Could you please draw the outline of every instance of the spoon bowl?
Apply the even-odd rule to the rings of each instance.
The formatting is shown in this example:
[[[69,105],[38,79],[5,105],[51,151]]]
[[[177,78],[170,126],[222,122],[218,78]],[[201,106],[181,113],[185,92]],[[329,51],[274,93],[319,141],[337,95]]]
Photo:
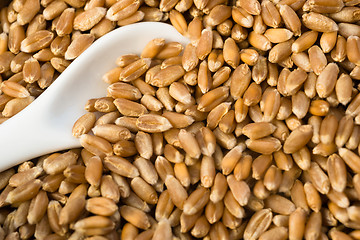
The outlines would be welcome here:
[[[114,30],[97,40],[76,59],[67,68],[46,91],[42,94],[27,107],[9,120],[0,125],[0,171],[4,170],[23,162],[45,154],[67,149],[81,147],[79,140],[72,136],[72,127],[76,120],[85,113],[84,107],[88,99],[106,96],[106,89],[108,84],[100,80],[104,74],[116,66],[115,61],[120,55],[131,53],[140,54],[142,50],[149,41],[155,38],[163,38],[167,41],[175,41],[185,45],[190,41],[170,25],[165,23],[144,22],[129,25]]]

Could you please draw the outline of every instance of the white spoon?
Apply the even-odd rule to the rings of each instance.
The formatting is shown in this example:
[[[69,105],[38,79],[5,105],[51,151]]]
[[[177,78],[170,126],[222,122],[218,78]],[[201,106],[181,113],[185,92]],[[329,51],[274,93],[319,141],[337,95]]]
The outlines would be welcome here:
[[[25,109],[10,119],[0,125],[0,172],[25,161],[49,153],[66,149],[80,147],[79,140],[72,136],[72,127],[75,121],[81,116],[86,113],[84,107],[88,99],[106,96],[106,89],[108,85],[101,80],[103,75],[108,71],[116,66],[115,63],[116,58],[123,54],[132,53],[140,54],[145,45],[151,40],[155,38],[164,38],[168,41],[176,41],[184,45],[188,44],[189,40],[176,31],[171,25],[163,23],[146,22],[129,25],[119,28],[103,36],[95,42],[75,60],[70,65],[47,90]]]

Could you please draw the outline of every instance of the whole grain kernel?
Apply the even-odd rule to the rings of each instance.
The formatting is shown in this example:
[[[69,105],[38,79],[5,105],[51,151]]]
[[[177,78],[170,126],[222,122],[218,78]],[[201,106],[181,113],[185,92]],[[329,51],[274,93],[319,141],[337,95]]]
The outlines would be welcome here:
[[[153,77],[148,83],[153,86],[158,87],[164,87],[168,86],[179,79],[185,74],[185,70],[183,69],[181,65],[173,65],[161,70],[154,75]]]
[[[333,32],[338,30],[339,28],[335,22],[331,19],[321,14],[313,12],[305,14],[302,16],[302,20],[305,26],[310,29],[315,31],[324,32]]]
[[[279,90],[279,84],[278,86],[278,90],[283,92],[283,95],[292,95],[296,93],[301,87],[308,77],[307,73],[303,70],[300,68],[297,69],[289,73],[284,72],[284,89],[280,88]]]
[[[136,79],[142,75],[150,66],[151,62],[151,60],[147,58],[143,59],[140,59],[134,62],[133,62],[122,69],[119,76],[119,80],[125,82],[130,82]]]
[[[222,171],[224,175],[228,175],[232,172],[233,172],[239,160],[240,160],[245,147],[244,145],[239,145],[237,146],[231,150],[226,154],[224,156],[222,163],[221,162]]]
[[[40,179],[34,179],[10,191],[7,195],[5,200],[6,202],[11,204],[20,203],[31,199],[36,196],[40,188],[42,183]]]
[[[216,72],[222,68],[225,60],[224,61],[224,56],[222,51],[221,50],[217,50],[215,49],[209,54],[208,59],[208,66],[210,71],[212,72]]]
[[[319,96],[323,98],[328,97],[333,90],[335,86],[339,70],[336,64],[329,63],[324,69],[319,76],[316,83],[316,89]]]
[[[192,116],[184,114],[172,112],[164,112],[162,116],[168,119],[171,124],[174,128],[184,128],[190,126],[195,120]]]
[[[167,42],[169,43],[165,43],[164,47],[162,49],[156,56],[156,58],[161,59],[166,59],[172,57],[178,56],[182,51],[183,50],[183,46],[180,43],[176,42]]]
[[[328,102],[323,100],[315,100],[310,103],[310,105],[309,112],[315,116],[326,116],[329,111],[329,108],[330,106]]]
[[[203,209],[208,202],[209,200],[210,191],[207,189],[203,187],[199,187],[199,188],[192,192],[186,200],[185,199],[184,205],[183,214],[191,215],[195,214],[199,211]]]
[[[204,29],[201,34],[198,45],[197,46],[195,51],[197,56],[200,60],[204,60],[206,56],[210,53],[213,45],[213,32],[209,29]]]
[[[270,195],[269,197],[265,199],[265,207],[272,209],[273,212],[285,215],[290,215],[294,210],[295,212],[295,207],[294,203],[287,199],[279,195]]]
[[[314,31],[309,31],[304,33],[297,39],[296,39],[292,46],[292,51],[296,53],[302,52],[303,51],[313,46],[316,41],[318,36],[318,32]]]
[[[149,112],[148,111],[144,105],[125,99],[121,98],[118,98],[114,100],[114,104],[119,111],[119,112],[125,116],[133,117],[137,117]]]
[[[138,131],[138,132],[135,136],[134,140],[135,146],[141,157],[145,158],[146,159],[150,159],[153,154],[153,150],[152,141],[150,134],[147,133],[142,131]]]
[[[172,57],[164,60],[161,64],[161,69],[162,69],[166,68],[170,66],[182,64],[182,56],[174,56],[176,57]]]
[[[264,22],[261,15],[257,15],[255,16],[254,17],[254,21],[253,28],[255,32],[259,34],[263,34],[266,30],[267,27]]]
[[[116,21],[124,19],[130,16],[137,11],[140,6],[140,2],[138,1],[122,1],[114,3],[108,10],[107,8],[106,17],[107,18],[112,21]]]
[[[325,54],[331,51],[335,46],[337,39],[337,32],[325,32],[327,33],[323,33],[320,38],[320,46]]]
[[[331,52],[331,56],[334,61],[341,62],[345,60],[346,56],[346,39],[344,37],[340,36],[338,36],[337,42],[334,49]]]
[[[90,46],[95,39],[95,38],[93,35],[89,34],[82,34],[76,38],[71,42],[66,51],[64,55],[65,57],[65,59],[69,60],[73,59],[77,57]]]
[[[271,49],[272,45],[271,46],[271,41],[264,35],[257,34],[257,33],[253,31],[254,32],[250,32],[248,38],[249,44],[258,49],[263,51],[267,51]]]
[[[171,123],[169,122],[167,118],[158,115],[152,114],[144,114],[139,117],[136,122],[136,125],[138,129],[146,132],[156,133],[154,132],[163,132],[168,130],[173,127]]]
[[[211,9],[211,10],[208,16],[207,24],[212,27],[216,26],[223,22],[230,17],[231,17],[231,7],[221,4],[220,4]]]
[[[55,35],[51,32],[46,30],[40,30],[26,37],[21,43],[20,51],[27,52],[27,53],[34,52],[40,50],[49,46]]]
[[[296,180],[293,185],[290,192],[291,198],[295,205],[295,207],[304,209],[307,212],[309,212],[309,208],[308,203],[306,198],[306,194],[304,188],[304,186],[302,182],[298,180]]]
[[[292,97],[292,110],[294,114],[297,118],[301,119],[305,117],[308,111],[310,104],[310,99],[306,96],[304,92],[300,91],[299,91],[294,95]]]
[[[281,142],[285,141],[285,139],[290,135],[289,130],[285,123],[279,120],[274,120],[273,122],[276,127],[275,132],[274,130],[273,136],[274,136],[280,140]]]
[[[9,51],[6,51],[0,55],[0,64],[1,62],[0,72],[3,73],[8,72],[10,69],[12,60],[14,59],[15,55]]]
[[[192,70],[197,66],[199,61],[195,51],[196,49],[196,48],[193,44],[189,44],[185,47],[184,52],[182,58],[182,65],[184,69],[188,72]]]
[[[19,22],[19,24],[24,25],[30,22],[36,14],[40,9],[40,1],[36,0],[31,0],[33,1],[26,1],[17,15],[17,22]]]
[[[224,101],[229,95],[229,87],[225,86],[223,86],[212,90],[203,95],[199,100],[197,109],[200,111],[204,112],[208,112],[210,111],[216,106],[220,103]]]
[[[109,32],[115,28],[115,23],[105,18],[104,18],[90,30],[90,34],[94,35],[96,39],[104,35]]]
[[[307,97],[311,98],[315,97],[316,93],[316,82],[317,78],[315,73],[314,72],[310,72],[308,75],[308,77],[305,82],[304,85],[304,91]]]
[[[334,0],[332,1],[330,1],[326,4],[325,4],[321,1],[308,1],[304,4],[303,9],[305,11],[311,11],[321,13],[329,13],[338,12],[344,7],[344,3],[342,1]]]
[[[260,122],[258,123],[251,123],[244,126],[243,131],[242,129],[243,134],[252,139],[256,139],[268,136],[274,132],[276,128],[273,124],[264,122]]]
[[[354,36],[359,36],[359,31],[360,29],[358,25],[349,23],[340,23],[338,24],[339,28],[339,33],[346,38],[347,38],[353,35]]]
[[[62,1],[54,1],[47,6],[46,7],[43,12],[44,18],[47,20],[51,20],[55,18],[61,14],[67,7],[66,3]]]
[[[347,50],[347,56],[350,62],[353,62],[354,64],[358,64],[359,60],[358,59],[359,46],[358,48],[359,42],[359,37],[355,36],[350,36],[347,40],[346,48]]]
[[[135,13],[128,17],[124,19],[118,20],[117,23],[118,26],[124,26],[138,22],[143,20],[145,15],[142,11],[136,11]],[[115,26],[111,26],[111,25],[106,27],[111,28],[108,30],[102,30],[107,32],[110,31]],[[108,20],[109,24],[112,24],[112,22],[107,19],[103,18],[103,20]],[[97,23],[96,27],[98,25]]]
[[[216,143],[216,138],[213,132],[207,127],[201,127],[197,133],[196,134],[196,139],[198,143],[202,153],[203,154],[207,156],[211,156],[215,153]]]
[[[30,96],[29,97],[23,98],[15,98],[10,100],[6,103],[2,112],[2,115],[5,117],[11,117],[17,114],[18,113],[31,103],[34,99],[34,97]]]
[[[11,97],[18,98],[25,98],[30,96],[30,94],[26,88],[17,82],[6,81],[2,83],[1,84],[0,88],[2,92]]]
[[[263,233],[267,230],[271,223],[272,217],[272,212],[268,209],[264,209],[257,211],[251,218],[246,227],[244,233],[244,239],[248,239],[257,238]]]
[[[154,39],[148,43],[147,44],[144,48],[141,54],[141,57],[146,58],[154,58],[158,53],[164,45],[166,40],[158,38],[160,39]]]
[[[179,102],[181,102],[185,104],[190,104],[192,101],[192,97],[187,87],[183,84],[178,82],[173,82],[169,87],[169,93],[171,97],[172,97]],[[200,85],[200,83],[197,84]]]
[[[305,52],[300,52],[302,53],[293,53],[290,58],[293,62],[293,64],[307,72],[311,72],[311,67],[309,57]]]
[[[21,52],[15,56],[11,61],[10,66],[10,70],[14,73],[18,73],[22,71],[25,61],[29,59],[32,56],[26,53]],[[3,51],[4,52],[7,50]]]
[[[71,33],[73,29],[73,22],[75,15],[75,9],[73,8],[68,8],[64,10],[59,17],[59,18],[56,24],[56,33],[60,36],[64,36]]]
[[[59,57],[55,57],[51,59],[51,64],[54,68],[55,69],[59,72],[63,72],[70,64],[70,62],[69,61]]]
[[[252,77],[255,82],[255,83],[259,84],[265,80],[268,74],[268,68],[267,64],[268,62],[265,57],[260,56],[257,61],[252,70]]]
[[[179,32],[184,35],[187,31],[187,23],[184,16],[178,11],[173,9],[173,10],[170,11],[169,17],[170,21],[172,24],[177,30]]]
[[[306,220],[306,212],[301,208],[297,208],[295,211],[290,214],[289,221],[289,237],[292,239],[302,239],[304,235]]]
[[[273,164],[267,171],[265,174],[264,179],[264,185],[269,191],[273,191],[277,190],[280,186],[282,179],[282,177],[281,170],[276,167]]]
[[[248,43],[244,41],[248,37],[248,33],[247,29],[238,24],[236,24],[232,27],[230,35],[235,41],[236,42],[240,44],[243,44],[242,48],[248,47]],[[215,46],[215,44],[214,43],[214,47],[220,47],[221,49],[221,46]]]
[[[279,12],[285,24],[285,26],[293,32],[295,36],[299,36],[301,33],[301,23],[299,18],[294,10],[289,5],[285,4],[281,4],[280,6],[279,4]]]
[[[303,125],[303,121],[295,116],[296,115],[292,114],[286,119],[285,118],[285,122],[286,126],[290,129],[289,130],[293,131],[297,128]]]
[[[117,141],[124,140],[128,140],[131,138],[131,134],[129,130],[125,128],[112,124],[102,124],[100,125],[96,125],[96,126],[92,128],[92,130],[95,136],[98,136],[103,138],[107,140],[112,143],[119,142]]]
[[[327,60],[325,55],[321,49],[316,45],[308,49],[310,63],[313,70],[315,74],[319,75],[326,66],[327,64]]]
[[[269,55],[268,59],[270,63],[280,63],[286,59],[291,55],[291,45],[292,47],[293,40],[289,40],[289,41],[282,43],[280,43],[276,45],[269,51]],[[277,84],[280,85],[281,81]],[[287,70],[289,69],[285,68],[283,69]]]
[[[270,154],[279,150],[280,150],[281,146],[281,142],[276,138],[272,137],[263,137],[265,138],[255,139],[249,139],[245,141],[246,144],[248,148],[258,153],[263,154]]]
[[[353,23],[357,21],[358,15],[358,8],[356,7],[345,7],[341,9],[342,10],[330,14],[331,18],[335,20],[336,21],[340,22]]]
[[[206,125],[211,129],[215,129],[218,125],[222,118],[226,115],[229,110],[230,106],[230,104],[225,102],[220,104],[209,112],[207,119],[208,124]]]
[[[242,61],[247,64],[251,66],[254,66],[258,60],[259,58],[259,53],[254,49],[242,49],[240,52],[240,57],[241,61]]]
[[[187,0],[180,0],[180,2],[179,0],[175,6],[175,9],[180,12],[184,12],[188,10],[192,7],[192,3],[194,2]],[[155,4],[152,4],[156,6],[157,4],[155,0]]]
[[[279,92],[276,89],[272,88],[267,88],[264,92],[263,97],[260,103],[263,113],[263,121],[265,122],[269,122],[273,120],[280,113],[281,105],[281,100]]]
[[[50,49],[54,55],[60,57],[64,56],[65,52],[70,44],[71,40],[69,36],[66,36],[62,37],[56,37],[52,42],[50,45]]]
[[[214,224],[215,223],[220,219],[223,214],[224,208],[224,204],[221,202],[216,203],[212,203],[210,200],[209,202],[205,208],[205,216],[207,220],[210,224]]]
[[[236,99],[242,97],[242,96],[248,87],[250,83],[251,77],[251,71],[247,64],[242,64],[237,67],[236,68],[231,76],[230,88],[230,92],[232,96]]]
[[[321,217],[321,213],[318,213],[314,212],[312,213],[311,213],[308,221],[305,227],[305,229],[304,234],[305,238],[309,238],[313,237],[315,238],[321,235],[321,225],[322,221]]]
[[[110,219],[106,217],[100,216],[91,216],[80,220],[76,222],[73,228],[77,231],[81,232],[81,233],[89,235],[93,235],[100,234],[100,235],[108,233],[114,228],[114,222]]]
[[[168,18],[168,16],[166,15],[159,9],[155,7],[140,6],[142,7],[138,8],[144,13],[144,17],[143,20],[146,21],[154,21],[156,22],[161,21]]]
[[[291,31],[284,28],[275,28],[273,29],[269,29],[265,31],[264,36],[268,38],[272,43],[277,43],[284,42],[290,39],[293,35],[293,34]]]
[[[307,144],[307,143],[311,138],[313,134],[313,129],[311,125],[304,125],[295,129],[289,136],[286,140],[283,147],[285,153],[293,153],[300,149]]]
[[[252,27],[254,23],[254,17],[242,8],[240,7],[233,7],[232,10],[232,17],[234,21],[238,24],[243,27],[248,28]]]
[[[263,177],[266,171],[271,164],[272,160],[272,155],[261,155],[254,159],[254,160],[252,163],[252,177],[258,180]]]
[[[298,151],[292,154],[292,157],[294,161],[301,169],[306,170],[310,168],[311,161],[311,157],[310,152],[307,147],[303,147],[305,148],[302,148]]]
[[[338,128],[336,133],[335,142],[338,147],[342,147],[348,140],[350,136],[353,131],[354,125],[353,118],[350,116],[345,116],[340,119]]]
[[[8,43],[8,35],[4,32],[0,34],[0,53],[4,53],[7,49]]]
[[[281,19],[279,12],[276,8],[274,4],[270,1],[263,1],[261,4],[261,15],[265,24],[268,26],[275,28],[279,26]]]
[[[147,94],[145,94],[141,99],[141,104],[143,104],[148,110],[158,112],[156,111],[160,111],[163,107],[163,104],[161,102],[151,95]]]
[[[39,62],[35,59],[33,58],[29,58],[31,59],[26,60],[24,64],[23,71],[23,73],[24,81],[28,83],[33,83],[39,80],[41,76],[41,71]]]

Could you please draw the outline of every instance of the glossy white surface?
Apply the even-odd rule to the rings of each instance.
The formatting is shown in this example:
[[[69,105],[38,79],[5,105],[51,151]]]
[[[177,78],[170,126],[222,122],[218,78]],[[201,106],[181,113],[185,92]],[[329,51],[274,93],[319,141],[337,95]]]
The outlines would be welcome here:
[[[102,76],[108,71],[116,66],[115,63],[116,58],[123,54],[130,53],[134,53],[139,54],[148,41],[154,38],[164,38],[168,41],[176,41],[181,43],[185,46],[189,40],[177,32],[171,25],[163,23],[146,22],[134,24],[119,28],[105,35],[96,41],[71,64],[46,91],[25,109],[7,121],[0,125],[0,171],[1,171],[25,161],[48,153],[71,148],[75,148],[80,146],[79,140],[72,136],[72,127],[74,123],[79,117],[85,113],[84,106],[88,99],[106,96],[106,88],[108,85],[101,80]]]

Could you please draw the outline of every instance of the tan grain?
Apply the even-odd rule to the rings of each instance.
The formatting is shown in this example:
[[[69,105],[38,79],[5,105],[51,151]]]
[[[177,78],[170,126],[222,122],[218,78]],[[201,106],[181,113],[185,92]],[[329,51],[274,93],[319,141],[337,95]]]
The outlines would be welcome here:
[[[321,14],[313,12],[305,14],[302,16],[302,20],[305,26],[310,29],[315,31],[324,32],[333,32],[338,30],[339,28],[335,22],[331,19]]]
[[[252,216],[245,229],[244,235],[244,239],[250,239],[259,237],[262,233],[266,231],[270,225],[272,218],[272,212],[268,209],[265,209],[258,211]]]
[[[295,36],[299,36],[301,33],[301,23],[299,18],[294,10],[289,5],[285,4],[281,4],[280,6],[279,4],[279,12],[285,24],[285,26],[293,32]]]
[[[254,17],[242,8],[240,7],[233,7],[232,10],[232,17],[234,21],[238,24],[243,27],[248,28],[252,27],[254,23]]]
[[[130,16],[136,12],[140,6],[140,1],[119,1],[121,2],[117,2],[114,4],[107,10],[106,14],[106,18],[107,18],[112,21],[116,21],[124,19]]]
[[[38,0],[27,0],[17,15],[17,22],[22,25],[24,25],[30,22],[36,14],[40,9],[40,1]]]
[[[138,131],[134,139],[135,146],[140,156],[146,159],[150,159],[153,154],[153,150],[152,141],[150,134],[147,133],[142,131]]]
[[[307,143],[311,138],[313,133],[313,129],[311,125],[303,125],[293,131],[286,140],[283,147],[285,153],[293,153],[297,151],[307,144]]]

